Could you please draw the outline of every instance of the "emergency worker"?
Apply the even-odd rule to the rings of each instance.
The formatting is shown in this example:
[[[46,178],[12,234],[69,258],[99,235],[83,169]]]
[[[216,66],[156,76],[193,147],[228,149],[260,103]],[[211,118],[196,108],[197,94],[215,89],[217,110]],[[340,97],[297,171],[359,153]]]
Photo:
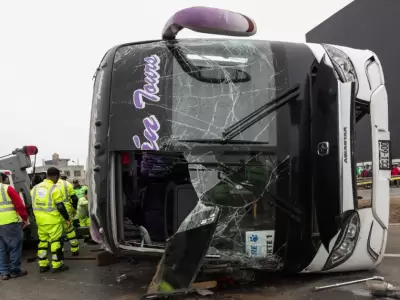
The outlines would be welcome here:
[[[91,222],[88,211],[88,192],[86,189],[85,194],[85,196],[84,197],[79,199],[78,205],[77,212],[78,217],[80,226],[83,227],[90,227],[90,222]]]
[[[78,179],[74,179],[73,181],[73,185],[75,190],[76,197],[77,195],[78,199],[80,199],[85,197],[85,191],[88,189],[87,186],[81,185],[80,184]]]
[[[74,219],[73,218],[73,207],[77,208],[78,199],[76,195],[75,196],[75,191],[71,183],[68,182],[66,176],[62,176],[57,183],[58,187],[61,189],[63,196],[64,201],[64,205],[68,213],[70,220]],[[77,257],[79,254],[79,243],[72,223],[69,223],[69,226],[65,225],[68,223],[64,222],[64,231],[69,242],[72,255]]]
[[[79,180],[75,178],[73,181],[73,185],[74,187],[75,193],[78,199],[84,198],[85,196],[85,192],[88,188],[85,186],[80,184]],[[74,226],[78,227],[79,225],[79,219],[77,214],[75,214],[73,219],[74,225]]]
[[[15,189],[5,183],[6,179],[8,178],[6,174],[0,172],[0,280],[7,280],[9,279],[27,275],[27,272],[20,268],[21,263],[20,261],[22,249],[22,240],[23,234],[22,229],[29,225],[29,218],[23,201]],[[22,228],[20,223],[20,217],[24,224]]]
[[[3,184],[10,185],[10,181],[8,176],[6,174],[2,173],[0,174],[4,174],[5,177],[2,177],[3,181]]]
[[[31,192],[33,209],[38,229],[39,242],[38,249],[38,253],[40,272],[42,273],[50,270],[49,262],[47,258],[47,251],[50,245],[52,256],[52,265],[53,273],[65,271],[70,268],[63,263],[64,254],[62,245],[63,223],[65,222],[68,227],[70,226],[69,216],[64,204],[63,194],[59,187],[56,185],[60,178],[60,171],[56,168],[52,167],[48,169],[46,179],[41,183],[35,186]]]

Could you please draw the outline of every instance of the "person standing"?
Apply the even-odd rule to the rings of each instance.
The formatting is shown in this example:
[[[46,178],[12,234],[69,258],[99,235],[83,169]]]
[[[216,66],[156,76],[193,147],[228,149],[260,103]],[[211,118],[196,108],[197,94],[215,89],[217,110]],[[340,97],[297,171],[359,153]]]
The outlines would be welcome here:
[[[75,193],[78,199],[81,199],[85,197],[85,191],[86,191],[89,189],[85,186],[80,184],[79,180],[75,178],[73,181],[73,185],[74,187]],[[79,219],[77,213],[74,217],[74,224],[77,228],[79,225]]]
[[[398,178],[400,175],[400,169],[398,164],[394,164],[391,171],[391,176],[394,177],[395,181],[394,179],[394,185],[395,183],[396,187],[399,187],[399,180],[395,179]]]
[[[5,174],[0,172],[0,280],[6,280],[27,275],[27,271],[21,270],[20,265],[22,250],[23,233],[19,217],[23,220],[23,229],[29,225],[28,214],[22,199],[14,188],[4,183],[9,177]]]
[[[357,177],[361,177],[361,176],[363,169],[360,165],[358,168],[357,166]]]
[[[84,197],[79,199],[77,211],[79,222],[80,227],[90,227],[91,220],[90,219],[88,211],[88,192],[86,189],[85,194],[85,196]]]
[[[64,201],[64,205],[68,213],[70,220],[72,220],[73,216],[73,205],[76,210],[77,207],[78,199],[76,195],[75,196],[75,191],[71,183],[68,182],[64,176],[65,180],[60,178],[56,185],[61,189],[63,196]],[[79,256],[79,242],[76,236],[76,233],[73,225],[70,221],[68,227],[66,222],[64,222],[64,231],[69,242],[72,255],[75,256]]]
[[[73,185],[75,190],[76,197],[77,195],[78,199],[80,199],[84,197],[85,197],[85,191],[88,189],[87,186],[81,185],[78,179],[74,179],[73,181]]]
[[[361,174],[361,177],[365,178],[369,177],[370,173],[370,166],[367,164],[364,168]]]
[[[70,224],[69,216],[64,204],[64,200],[62,192],[57,185],[60,178],[60,171],[56,168],[52,167],[47,170],[47,177],[43,182],[35,186],[31,191],[33,209],[38,229],[39,242],[37,256],[38,254],[39,261],[40,273],[46,272],[50,270],[49,262],[47,258],[47,251],[50,245],[52,255],[52,267],[53,273],[65,271],[70,268],[63,263],[64,256],[62,244],[63,225],[64,221],[68,227]]]

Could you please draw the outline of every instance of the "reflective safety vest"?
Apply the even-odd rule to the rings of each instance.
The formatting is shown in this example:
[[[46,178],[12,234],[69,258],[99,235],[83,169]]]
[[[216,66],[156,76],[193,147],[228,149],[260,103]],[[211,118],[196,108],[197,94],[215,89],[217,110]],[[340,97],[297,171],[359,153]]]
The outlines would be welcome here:
[[[80,199],[79,198],[77,209],[77,213],[79,220],[81,220],[89,217],[88,208],[88,200],[84,197]]]
[[[60,179],[57,183],[57,184],[61,190],[61,191],[63,195],[63,202],[68,213],[71,214],[72,208],[72,201],[71,196],[76,194],[75,193],[75,192],[72,185],[68,182]]]
[[[8,185],[0,183],[0,226],[19,222],[19,218],[11,199],[8,194]]]
[[[33,206],[33,210],[35,217],[37,225],[46,225],[59,224],[63,222],[63,218],[57,209],[56,204],[64,201],[63,194],[59,187],[51,181],[46,178],[43,182],[37,185],[32,189],[31,193]]]
[[[87,186],[82,186],[84,185],[80,186],[80,188],[76,188],[75,191],[75,193],[78,198],[79,199],[85,197],[85,191],[88,189]]]

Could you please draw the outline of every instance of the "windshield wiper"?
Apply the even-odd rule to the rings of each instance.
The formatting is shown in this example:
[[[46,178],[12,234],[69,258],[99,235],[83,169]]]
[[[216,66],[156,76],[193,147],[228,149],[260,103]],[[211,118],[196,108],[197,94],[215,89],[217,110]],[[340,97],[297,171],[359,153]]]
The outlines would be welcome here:
[[[224,130],[222,134],[224,140],[230,140],[232,139],[250,127],[264,118],[271,113],[275,111],[290,101],[297,99],[300,94],[300,85],[298,84],[286,89],[282,94],[271,100],[267,103],[245,117],[241,119]]]
[[[178,140],[178,142],[195,143],[214,144],[268,144],[268,142],[256,141],[240,140],[236,140],[216,139],[180,139],[182,140]]]

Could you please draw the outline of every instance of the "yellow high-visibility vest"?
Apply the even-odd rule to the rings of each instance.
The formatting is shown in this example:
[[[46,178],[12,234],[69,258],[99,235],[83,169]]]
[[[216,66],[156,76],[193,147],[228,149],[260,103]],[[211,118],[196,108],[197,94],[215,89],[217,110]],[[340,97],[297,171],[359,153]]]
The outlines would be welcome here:
[[[63,194],[58,186],[51,181],[46,178],[43,182],[37,185],[32,189],[31,193],[33,206],[33,210],[35,217],[37,225],[45,225],[58,224],[63,222],[63,218],[59,212],[56,205],[57,203],[61,203],[64,201]]]
[[[74,195],[75,195],[75,191],[72,185],[72,184],[67,181],[60,179],[59,180],[57,183],[63,195],[63,201],[66,209],[69,214],[71,214],[72,208],[72,201],[71,196]]]
[[[19,218],[11,199],[8,194],[8,185],[0,183],[0,226],[19,222]]]

